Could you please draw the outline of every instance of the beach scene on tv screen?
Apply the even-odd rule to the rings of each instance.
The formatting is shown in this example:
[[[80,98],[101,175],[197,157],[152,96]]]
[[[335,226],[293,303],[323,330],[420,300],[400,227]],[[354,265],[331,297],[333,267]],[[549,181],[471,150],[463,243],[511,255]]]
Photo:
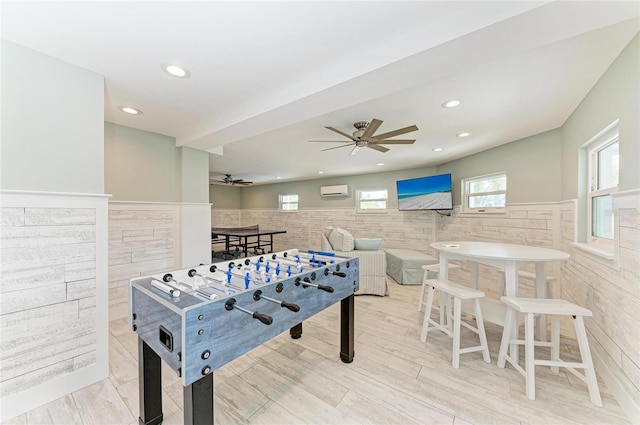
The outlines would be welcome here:
[[[417,210],[440,209],[452,209],[452,197],[450,180],[450,176],[443,176],[439,179],[436,175],[435,178],[430,178],[428,183],[422,179],[418,179],[398,182],[398,200],[399,210]]]

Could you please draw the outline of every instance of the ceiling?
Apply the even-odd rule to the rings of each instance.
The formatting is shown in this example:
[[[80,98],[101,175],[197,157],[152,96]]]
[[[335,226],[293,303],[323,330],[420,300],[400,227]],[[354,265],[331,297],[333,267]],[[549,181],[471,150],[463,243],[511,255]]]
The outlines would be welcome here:
[[[105,121],[175,137],[177,145],[210,151],[210,173],[216,180],[226,174],[258,184],[385,171],[436,165],[561,126],[640,27],[640,1],[556,1],[552,2],[500,1],[357,1],[279,2],[267,1],[61,2],[1,1],[1,37],[105,76]],[[395,145],[386,153],[364,148],[352,157],[349,148],[321,151],[338,144],[306,143],[310,140],[348,140],[324,128],[328,125],[352,134],[354,121],[384,120],[378,134],[415,124],[420,130],[400,137],[418,139],[414,145]],[[185,66],[192,75],[186,79],[173,78],[160,69],[165,62]],[[126,105],[143,110],[143,115],[129,116],[117,108]],[[461,100],[462,105],[447,110],[440,105],[451,98]],[[462,131],[472,132],[468,138],[455,137]]]

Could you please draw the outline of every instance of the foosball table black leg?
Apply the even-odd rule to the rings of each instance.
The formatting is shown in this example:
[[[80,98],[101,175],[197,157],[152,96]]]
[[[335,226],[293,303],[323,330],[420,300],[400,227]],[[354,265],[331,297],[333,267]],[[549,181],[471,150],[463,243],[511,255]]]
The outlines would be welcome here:
[[[214,394],[213,385],[213,372],[187,386],[183,390],[184,414],[184,425],[214,425],[214,403],[213,398]]]
[[[299,339],[302,335],[302,323],[300,323],[294,326],[295,327],[290,328],[290,335],[292,339]]]
[[[354,353],[354,295],[350,295],[350,296],[341,300],[341,325],[340,348],[340,358],[345,363],[350,363],[353,361]]]
[[[139,421],[140,425],[154,425],[161,424],[163,420],[162,405],[161,366],[161,359],[139,336],[138,341],[139,385],[139,396],[140,404],[139,408],[140,414]]]

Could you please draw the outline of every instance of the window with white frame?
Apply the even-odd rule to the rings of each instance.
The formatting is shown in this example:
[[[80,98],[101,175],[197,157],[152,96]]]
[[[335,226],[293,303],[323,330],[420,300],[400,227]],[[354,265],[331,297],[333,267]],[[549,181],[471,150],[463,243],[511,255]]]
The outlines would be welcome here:
[[[589,181],[587,199],[588,243],[595,244],[604,248],[613,249],[615,222],[613,208],[613,194],[618,191],[619,163],[619,135],[617,122],[610,126],[593,139],[587,146],[588,160],[588,177]]]
[[[298,194],[288,194],[282,195],[282,193],[279,197],[279,211],[287,212],[298,211]]]
[[[356,192],[357,211],[362,212],[386,210],[387,206],[388,193],[387,189],[358,189]]]
[[[491,212],[503,212],[506,204],[507,182],[507,178],[506,171],[492,174],[462,179],[462,212],[474,212],[478,213]]]

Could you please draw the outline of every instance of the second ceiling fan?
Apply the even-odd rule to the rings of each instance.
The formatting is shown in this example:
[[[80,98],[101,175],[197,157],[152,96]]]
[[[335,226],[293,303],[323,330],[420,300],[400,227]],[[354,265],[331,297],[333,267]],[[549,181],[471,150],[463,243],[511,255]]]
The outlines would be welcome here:
[[[418,127],[415,125],[376,135],[374,134],[383,122],[377,119],[372,119],[371,123],[364,121],[360,121],[353,124],[356,130],[352,135],[330,126],[324,127],[350,139],[350,141],[310,141],[308,142],[331,143],[345,143],[344,145],[323,149],[323,151],[345,147],[354,146],[350,154],[353,155],[361,148],[366,147],[385,153],[390,149],[380,145],[397,144],[412,144],[417,140],[413,139],[400,139],[388,140],[389,138],[418,130]]]

